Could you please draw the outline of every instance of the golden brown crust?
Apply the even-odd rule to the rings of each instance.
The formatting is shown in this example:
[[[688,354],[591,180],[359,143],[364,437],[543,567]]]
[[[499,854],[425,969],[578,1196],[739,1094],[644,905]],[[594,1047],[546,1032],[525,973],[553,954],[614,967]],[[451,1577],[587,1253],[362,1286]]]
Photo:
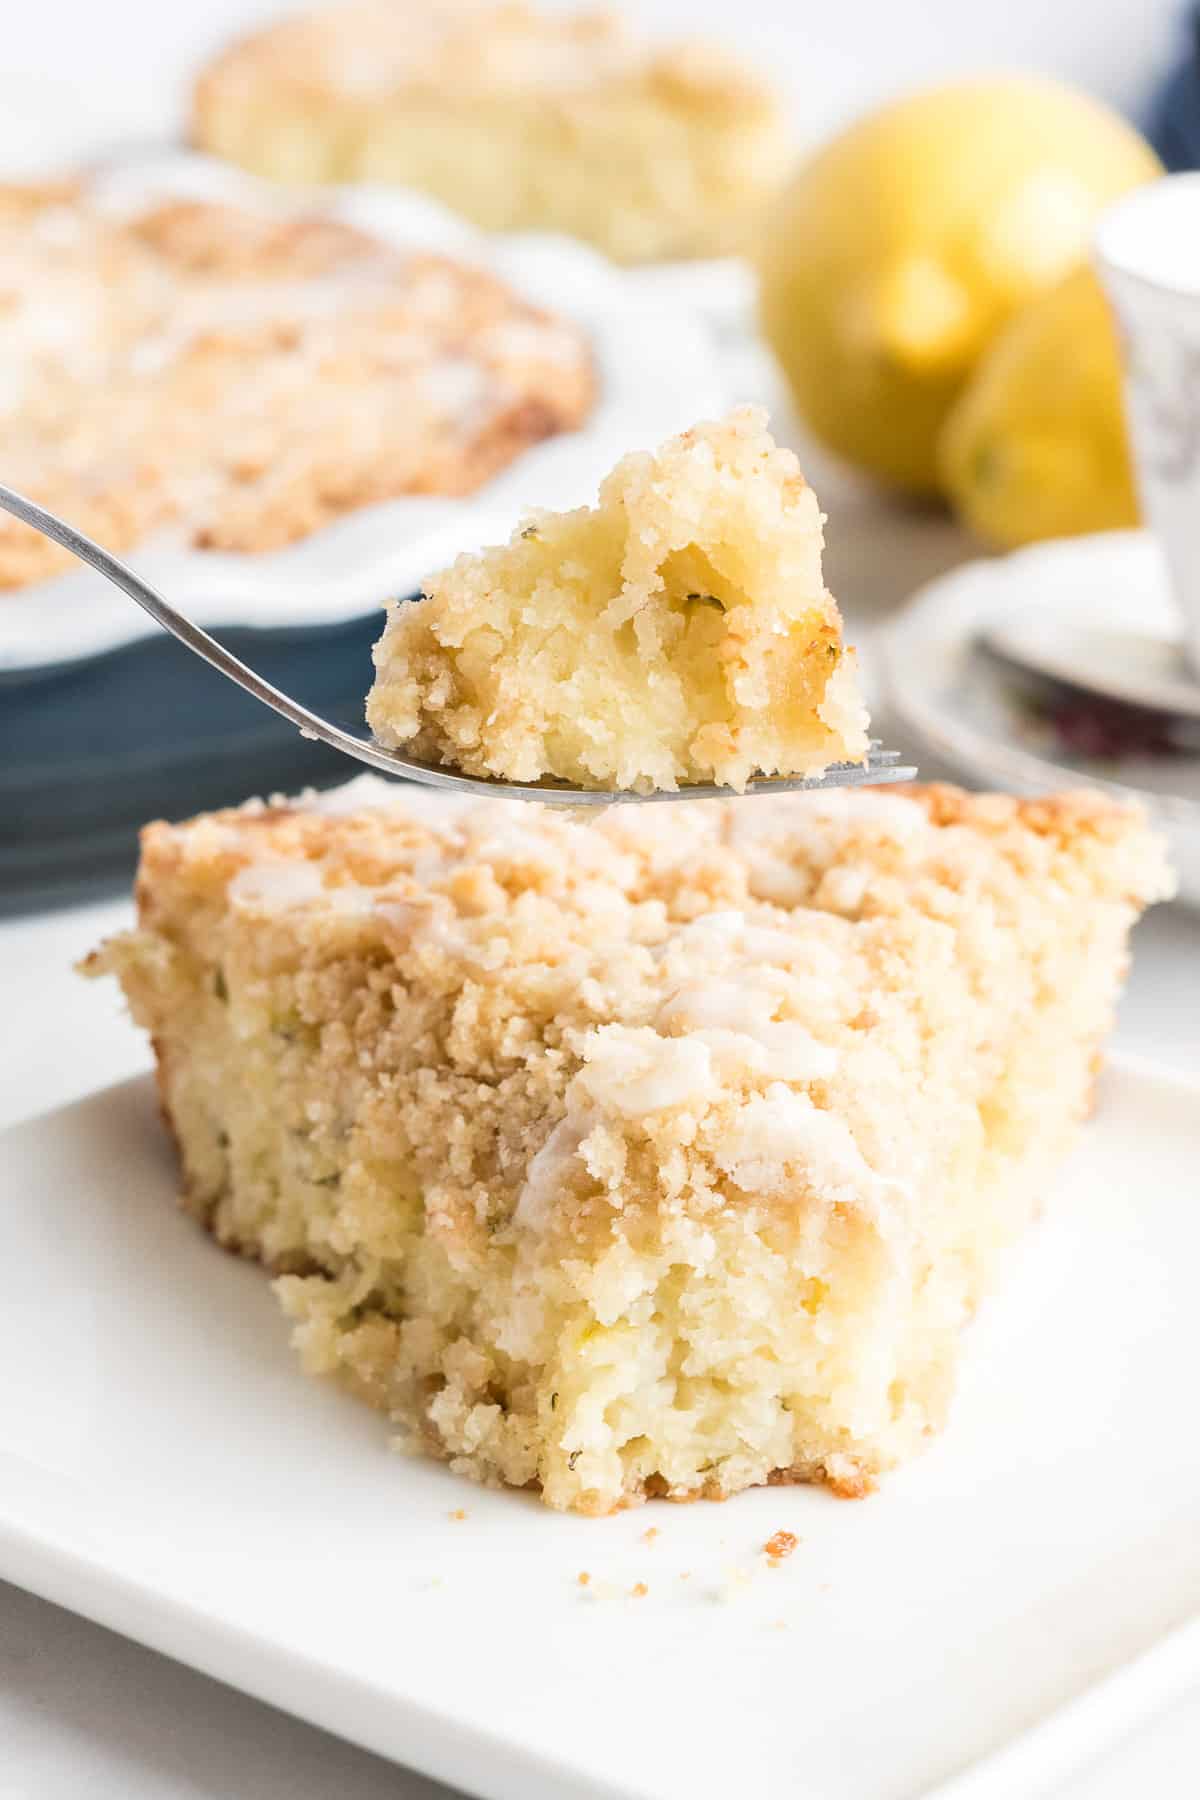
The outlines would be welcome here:
[[[243,279],[303,279],[380,258],[380,242],[342,221],[314,216],[280,218],[252,213],[234,206],[177,199],[156,206],[130,223],[131,235],[177,269],[194,275],[231,276]]]
[[[1114,800],[1098,790],[1083,788],[1030,798],[968,790],[947,782],[889,784],[864,791],[914,801],[938,829],[962,826],[990,835],[1018,828],[1066,842],[1077,834],[1114,842],[1142,817],[1138,808]],[[397,816],[366,801],[362,810],[333,813],[311,810],[291,799],[275,798],[268,802],[225,808],[178,824],[162,820],[148,822],[138,835],[142,857],[137,892],[146,893],[153,885],[147,873],[159,859],[178,856],[181,832],[197,822],[252,834],[268,834],[280,852],[314,854],[336,861],[353,848],[360,857],[368,844],[377,855],[395,839]],[[248,847],[237,851],[238,862],[249,853]],[[412,828],[422,833],[425,825],[418,820]]]
[[[78,199],[82,191],[82,182],[74,177],[49,181],[25,183],[0,183],[0,222],[14,217],[26,221],[48,207],[71,205]]]
[[[1083,788],[1034,797],[974,792],[945,782],[892,784],[877,791],[909,797],[922,806],[932,823],[940,827],[963,825],[987,833],[1001,832],[1015,824],[1038,835],[1066,840],[1077,834],[1091,834],[1112,842],[1128,825],[1137,810],[1093,789]]]

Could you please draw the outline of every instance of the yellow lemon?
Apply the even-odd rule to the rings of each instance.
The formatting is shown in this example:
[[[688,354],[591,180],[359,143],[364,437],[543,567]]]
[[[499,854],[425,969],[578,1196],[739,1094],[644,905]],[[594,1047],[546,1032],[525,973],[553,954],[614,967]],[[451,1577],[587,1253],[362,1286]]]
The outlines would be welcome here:
[[[1021,312],[999,334],[946,422],[939,449],[944,485],[968,525],[998,545],[1013,546],[1039,539],[1129,526],[1137,522],[1138,511],[1123,414],[1118,344],[1108,305],[1093,273],[1083,266]]]
[[[1161,172],[1152,150],[1131,127],[1102,105],[1045,79],[1010,77],[961,82],[887,105],[846,130],[803,164],[768,219],[760,251],[763,327],[789,378],[801,416],[829,447],[888,482],[919,493],[938,489],[937,441],[946,415],[988,345],[1017,309],[1055,283],[1082,258],[1096,213],[1115,196]]]

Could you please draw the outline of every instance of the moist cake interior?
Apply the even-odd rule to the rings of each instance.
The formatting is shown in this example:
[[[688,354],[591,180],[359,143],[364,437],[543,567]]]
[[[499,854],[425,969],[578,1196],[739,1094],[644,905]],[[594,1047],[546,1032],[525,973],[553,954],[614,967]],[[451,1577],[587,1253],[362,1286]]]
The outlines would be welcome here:
[[[465,555],[427,582],[423,598],[395,603],[375,653],[376,680],[368,699],[367,719],[379,740],[471,775],[531,783],[547,776],[581,787],[649,791],[707,782],[742,789],[755,774],[816,776],[834,762],[860,762],[867,751],[867,716],[859,695],[854,652],[843,643],[840,614],[822,578],[822,514],[792,452],[773,443],[763,410],[747,407],[679,435],[653,453],[627,455],[602,483],[596,507],[530,514],[504,547]]]

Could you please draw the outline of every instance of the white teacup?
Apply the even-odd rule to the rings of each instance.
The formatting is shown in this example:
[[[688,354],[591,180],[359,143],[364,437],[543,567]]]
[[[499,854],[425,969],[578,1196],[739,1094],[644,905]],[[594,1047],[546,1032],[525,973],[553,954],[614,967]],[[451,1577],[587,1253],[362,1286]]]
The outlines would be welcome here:
[[[1193,673],[1200,678],[1200,172],[1169,176],[1133,191],[1101,215],[1095,238],[1095,263],[1116,315],[1124,352],[1126,408],[1142,504],[1149,524],[1161,542],[1184,629],[1184,643]]]

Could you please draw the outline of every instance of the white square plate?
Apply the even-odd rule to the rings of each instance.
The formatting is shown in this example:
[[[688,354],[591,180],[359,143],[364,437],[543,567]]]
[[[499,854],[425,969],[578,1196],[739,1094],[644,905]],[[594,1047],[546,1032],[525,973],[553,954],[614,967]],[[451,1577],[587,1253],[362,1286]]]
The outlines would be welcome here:
[[[1200,1264],[1200,1089],[1121,1063],[1104,1078],[1098,1113],[1003,1292],[979,1322],[951,1428],[930,1453],[860,1504],[803,1488],[762,1490],[721,1506],[652,1506],[599,1521],[553,1515],[528,1496],[478,1490],[438,1466],[396,1456],[379,1417],[298,1371],[282,1317],[259,1271],[221,1253],[171,1203],[175,1174],[147,1080],[114,1088],[0,1137],[0,1184],[7,1276],[0,1314],[0,1575],[367,1746],[495,1800],[564,1800],[569,1795],[704,1800],[744,1793],[812,1800],[1030,1797],[1200,1675],[1200,1552],[1196,1393],[1200,1340],[1195,1271]],[[780,1527],[801,1538],[791,1558],[772,1569],[760,1547]]]

